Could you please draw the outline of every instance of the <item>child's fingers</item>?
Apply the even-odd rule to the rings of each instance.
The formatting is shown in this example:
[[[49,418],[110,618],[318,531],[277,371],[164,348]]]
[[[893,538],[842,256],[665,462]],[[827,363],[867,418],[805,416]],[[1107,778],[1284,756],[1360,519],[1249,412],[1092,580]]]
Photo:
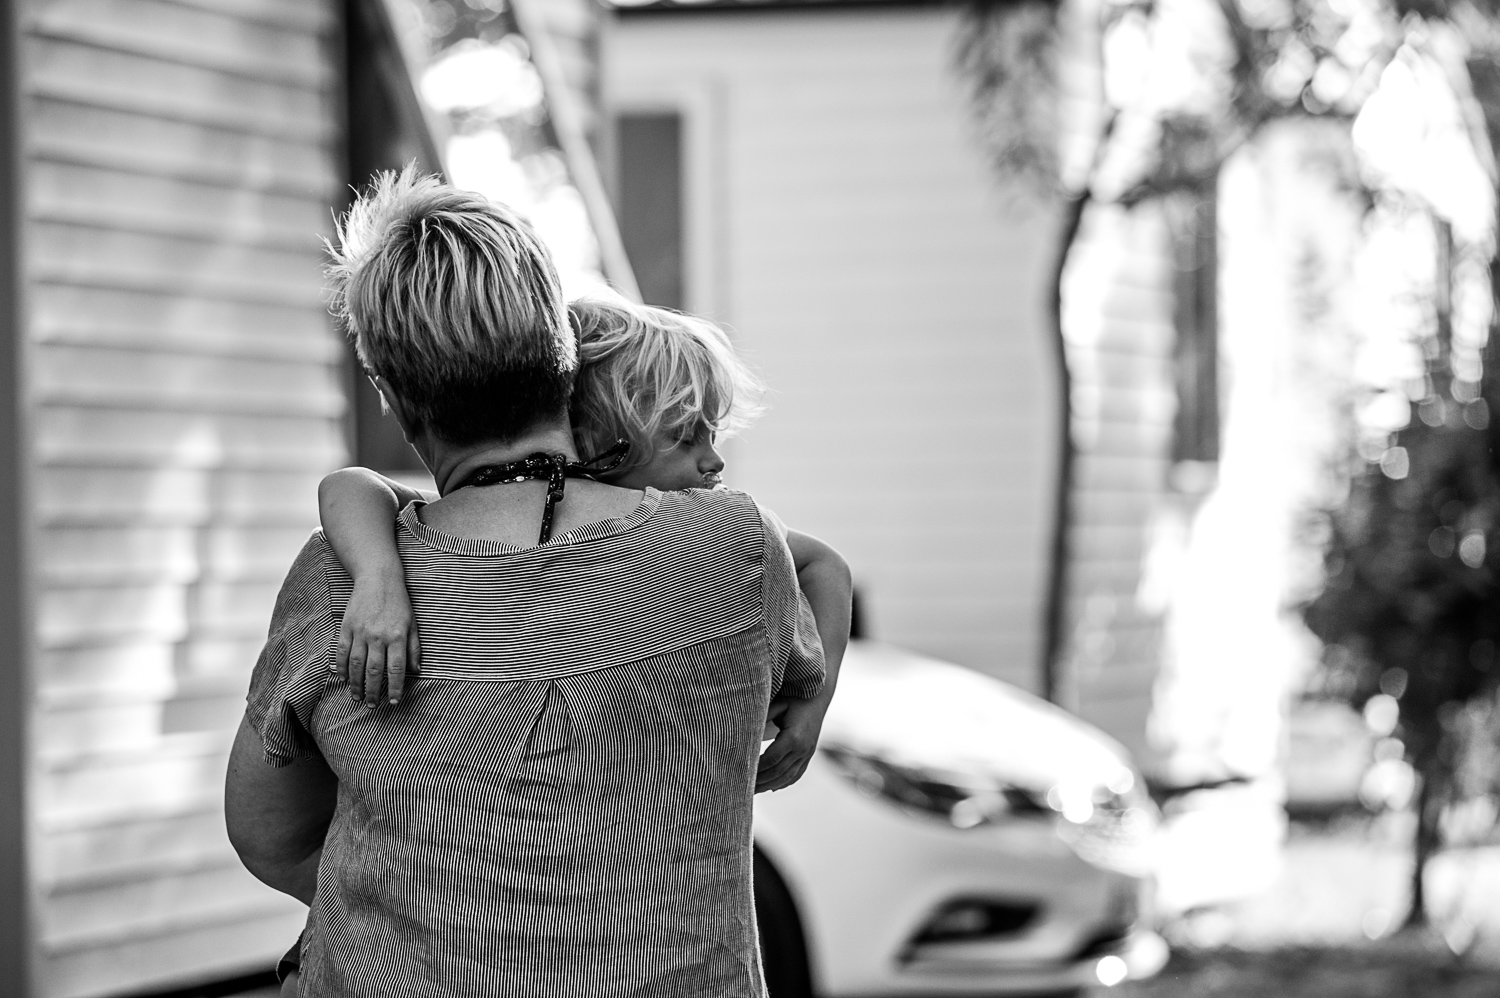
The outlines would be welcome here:
[[[757,773],[757,791],[779,788],[778,781],[801,760],[807,756],[789,733],[783,732],[761,756]]]
[[[757,792],[775,791],[794,784],[803,774],[810,760],[810,754],[804,755],[792,752],[771,771],[758,777],[757,784]]]
[[[783,729],[759,757],[758,773],[763,774],[779,766],[789,750],[788,740]]]
[[[345,679],[350,688],[352,698],[356,700],[362,699],[365,685],[365,672],[367,652],[367,647],[364,641],[353,641],[350,648]]]
[[[367,645],[365,661],[363,690],[360,696],[368,707],[373,707],[378,701],[384,682],[387,648],[381,642]]]
[[[411,672],[418,674],[421,670],[421,645],[419,632],[414,621],[409,634],[409,668]]]
[[[810,756],[801,760],[801,762],[788,772],[775,789],[783,789],[794,784],[800,780],[805,773],[811,758]]]
[[[777,789],[792,785],[802,777],[809,765],[813,754],[811,752],[806,755],[801,757],[785,776],[781,786]]]
[[[331,669],[342,681],[347,681],[349,673],[349,667],[352,642],[352,635],[346,619],[340,628],[336,658],[332,664]]]
[[[404,690],[404,683],[407,660],[407,644],[404,636],[402,639],[392,643],[386,648],[386,662],[385,677],[387,682],[388,702],[393,705],[399,702]]]
[[[771,792],[782,789],[794,783],[799,776],[801,767],[792,766],[772,777],[767,778],[764,782],[757,785],[757,792]]]
[[[758,776],[756,786],[756,793],[772,791],[781,788],[782,784],[781,780],[783,775],[780,766],[776,769]]]

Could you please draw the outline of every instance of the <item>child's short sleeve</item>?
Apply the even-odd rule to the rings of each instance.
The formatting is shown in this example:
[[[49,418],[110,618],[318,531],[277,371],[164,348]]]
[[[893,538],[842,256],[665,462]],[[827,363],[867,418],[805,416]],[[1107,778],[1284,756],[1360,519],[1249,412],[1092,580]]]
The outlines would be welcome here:
[[[763,565],[762,590],[765,626],[773,664],[773,696],[784,695],[807,700],[818,693],[826,679],[821,643],[812,611],[797,582],[794,564],[785,537],[785,528],[773,513],[762,509],[763,539]]]
[[[349,589],[348,579],[320,530],[308,540],[288,573],[277,598],[268,635],[253,672],[247,700],[246,721],[260,733],[267,763],[279,767],[319,751],[310,734],[312,713],[334,678],[330,668],[336,651],[338,632]]]

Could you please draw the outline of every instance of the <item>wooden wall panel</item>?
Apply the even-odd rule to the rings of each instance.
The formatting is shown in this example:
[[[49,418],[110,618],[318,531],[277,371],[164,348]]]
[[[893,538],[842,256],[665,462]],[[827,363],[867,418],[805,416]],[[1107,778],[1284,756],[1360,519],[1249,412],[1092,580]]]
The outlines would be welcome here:
[[[67,404],[252,414],[324,416],[335,415],[342,411],[337,370],[293,361],[267,361],[235,357],[223,358],[174,352],[45,345],[36,350],[34,387],[38,403],[57,405]],[[131,266],[145,270],[150,265],[138,262]],[[309,261],[309,267],[316,272],[316,261]]]
[[[303,276],[310,269],[317,273],[320,255],[311,247],[301,253],[268,250],[223,239],[197,239],[150,234],[97,225],[59,224],[38,219],[32,228],[28,255],[36,272],[61,283],[100,283],[111,286],[180,292],[203,292],[236,300],[278,303],[315,307],[321,302],[321,288],[307,286]]]
[[[135,174],[66,163],[40,163],[31,175],[30,197],[35,216],[52,222],[81,224],[87,223],[209,240],[223,238],[246,244],[276,247],[306,253],[319,249],[314,234],[326,225],[328,205],[320,198],[297,197],[241,187],[189,183],[146,174]]]
[[[40,525],[195,525],[207,527],[217,522],[239,526],[286,525],[315,523],[315,490],[322,469],[310,469],[303,473],[165,468],[145,470],[103,467],[43,467],[38,474],[37,507]]]
[[[54,987],[59,993],[88,994],[100,979],[154,981],[166,966],[170,966],[184,980],[212,979],[225,966],[263,961],[262,954],[276,949],[286,938],[286,916],[280,911],[258,911],[248,908],[221,919],[195,919],[157,935],[140,934],[112,942],[91,943],[67,952],[54,975]]]
[[[74,704],[166,696],[208,682],[243,682],[245,663],[254,660],[264,636],[235,638],[198,634],[188,643],[166,643],[143,640],[115,640],[103,645],[80,644],[51,649],[42,655],[42,670],[48,678],[48,686],[38,694],[41,705],[67,707]]]
[[[49,405],[40,408],[34,431],[36,450],[57,465],[94,462],[118,466],[185,467],[295,468],[338,460],[342,455],[342,438],[333,424],[325,423],[309,429],[306,419],[284,412],[244,415],[209,413],[195,415],[180,411],[165,413],[157,409],[87,408]],[[321,382],[313,383],[320,389],[327,389]]]
[[[223,128],[213,129],[197,124],[38,96],[31,101],[28,143],[37,159],[83,164],[178,179],[327,198],[331,204],[336,192],[330,151],[305,143]]]
[[[30,304],[33,340],[40,343],[97,344],[163,349],[169,347],[182,353],[229,357],[281,357],[336,363],[342,356],[342,346],[326,337],[327,317],[323,310],[300,305],[235,301],[186,290],[123,289],[37,279],[33,273]]]
[[[302,907],[258,884],[243,871],[223,834],[221,793],[227,748],[280,578],[316,520],[314,488],[321,475],[344,460],[342,353],[323,305],[320,243],[341,185],[334,3],[329,0],[35,0],[26,18],[27,195],[37,612],[34,815],[43,995],[80,998],[171,986],[269,966],[301,926]]]
[[[201,66],[166,62],[149,56],[86,45],[41,36],[32,54],[32,94],[53,100],[155,116],[222,129],[232,129],[279,138],[318,141],[332,138],[332,124],[322,112],[315,91],[270,80],[231,75]]]
[[[336,71],[319,34],[317,15],[298,25],[296,16],[287,17],[291,4],[280,11],[281,17],[254,18],[212,5],[181,4],[166,0],[44,0],[35,4],[31,29],[35,36],[150,57],[168,63],[182,63],[212,69],[230,76],[286,82],[316,90],[334,83]]]

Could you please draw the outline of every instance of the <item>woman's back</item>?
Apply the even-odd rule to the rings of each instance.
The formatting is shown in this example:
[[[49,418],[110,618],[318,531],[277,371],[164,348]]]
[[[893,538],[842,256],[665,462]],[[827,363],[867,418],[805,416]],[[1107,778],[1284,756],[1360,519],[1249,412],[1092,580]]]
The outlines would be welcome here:
[[[319,536],[310,541],[289,578],[252,689],[250,715],[274,759],[320,752],[339,779],[339,801],[324,849],[303,968],[303,991],[322,996],[378,994],[756,996],[762,994],[750,884],[751,803],[765,706],[777,690],[811,696],[821,679],[817,640],[782,541],[747,496],[696,491],[648,494],[630,514],[564,530],[539,548],[462,538],[421,522],[412,506],[403,515],[398,540],[423,639],[423,671],[398,709],[366,710],[329,681],[327,669],[350,582]]]

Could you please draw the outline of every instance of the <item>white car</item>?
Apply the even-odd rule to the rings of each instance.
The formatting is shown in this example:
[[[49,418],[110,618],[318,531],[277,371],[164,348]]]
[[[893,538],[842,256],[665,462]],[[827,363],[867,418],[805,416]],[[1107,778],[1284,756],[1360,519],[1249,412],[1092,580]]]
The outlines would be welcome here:
[[[1153,975],[1166,963],[1167,947],[1151,927],[1151,848],[1159,817],[1122,748],[1084,722],[1020,690],[975,672],[878,643],[852,642],[817,755],[798,785],[756,799],[756,895],[771,998],[1064,993]]]

